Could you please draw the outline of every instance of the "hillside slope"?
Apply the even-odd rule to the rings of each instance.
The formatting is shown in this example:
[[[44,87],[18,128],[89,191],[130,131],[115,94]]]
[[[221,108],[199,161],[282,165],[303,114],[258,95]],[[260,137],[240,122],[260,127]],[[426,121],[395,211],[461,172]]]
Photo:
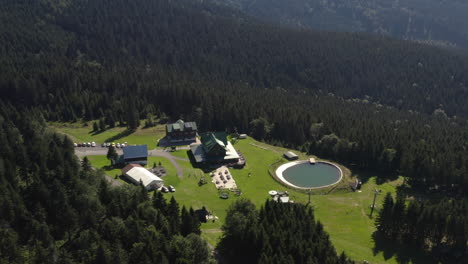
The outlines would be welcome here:
[[[440,108],[449,115],[468,116],[468,107],[465,103],[468,99],[468,58],[459,54],[422,45],[360,34],[318,32],[307,30],[290,30],[263,24],[219,6],[182,1],[175,2],[162,0],[114,1],[45,1],[33,8],[25,0],[3,6],[4,17],[2,22],[5,26],[1,33],[0,57],[4,64],[27,70],[48,60],[49,67],[63,60],[76,66],[83,65],[106,69],[121,65],[142,67],[160,67],[184,73],[202,80],[225,80],[231,82],[246,82],[256,88],[283,89],[298,94],[334,94],[341,97],[363,99],[403,109],[431,113]],[[5,80],[11,77],[7,67],[0,81],[0,87],[5,87]],[[16,96],[22,98],[22,93]]]
[[[468,20],[466,16],[468,12],[468,2],[459,0],[440,1],[436,0],[406,0],[402,1],[372,0],[331,0],[327,1],[311,0],[214,0],[220,3],[235,7],[250,15],[269,21],[291,26],[333,31],[364,32],[393,36],[402,39],[415,40],[439,46],[451,46],[468,47]]]
[[[459,195],[468,187],[467,166],[468,131],[465,117],[468,112],[468,59],[458,54],[423,45],[391,39],[350,33],[329,33],[281,28],[261,23],[225,8],[189,1],[143,0],[43,1],[31,6],[27,0],[9,1],[0,9],[2,22],[0,49],[0,61],[3,67],[0,76],[1,100],[19,107],[33,108],[43,114],[47,120],[100,120],[110,127],[118,125],[136,128],[140,119],[156,116],[163,120],[183,118],[197,121],[201,130],[221,130],[246,132],[257,139],[301,149],[325,157],[350,163],[357,166],[406,175],[414,186],[429,187],[439,191],[443,188],[451,195]]]

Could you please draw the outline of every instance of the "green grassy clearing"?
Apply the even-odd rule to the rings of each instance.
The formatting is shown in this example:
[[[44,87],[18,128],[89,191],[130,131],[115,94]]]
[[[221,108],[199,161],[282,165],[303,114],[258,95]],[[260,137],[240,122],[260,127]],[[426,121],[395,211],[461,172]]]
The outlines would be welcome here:
[[[189,158],[187,154],[187,151],[189,150],[186,149],[180,149],[170,152],[171,155],[177,157],[186,159],[190,159]]]
[[[395,192],[396,187],[403,182],[401,178],[380,184],[375,183],[375,175],[361,172],[353,172],[354,177],[357,173],[362,178],[369,178],[362,188],[362,192],[354,192],[339,190],[326,195],[312,194],[311,205],[314,207],[316,218],[323,223],[338,253],[345,251],[347,255],[357,261],[367,260],[371,263],[433,263],[427,257],[408,247],[398,247],[380,242],[377,250],[372,235],[375,230],[374,219],[368,218],[375,188],[382,190],[382,194],[378,196],[376,204],[380,206],[386,192]],[[222,234],[220,228],[226,216],[226,210],[230,204],[238,198],[233,192],[227,200],[220,199],[218,193],[208,174],[204,174],[201,170],[193,168],[189,162],[177,160],[184,170],[184,175],[180,179],[176,174],[175,169],[169,161],[160,157],[150,157],[148,166],[152,166],[154,162],[161,162],[167,169],[168,175],[163,178],[166,185],[173,185],[178,190],[174,193],[164,194],[168,200],[173,195],[181,205],[198,209],[204,206],[218,216],[219,220],[215,222],[209,222],[202,225],[203,235],[211,245],[215,245]],[[269,166],[281,159],[285,149],[264,144],[249,138],[248,139],[236,141],[235,148],[241,151],[247,160],[245,168],[240,170],[232,169],[230,170],[243,194],[239,197],[249,198],[255,205],[260,206],[269,198],[268,190],[288,190],[293,201],[307,204],[308,197],[305,193],[289,189],[274,180],[268,173]],[[94,167],[103,168],[106,173],[112,176],[116,173],[120,174],[120,170],[114,170],[106,167],[109,163],[105,157],[89,156]],[[179,150],[170,153],[177,157],[187,158],[187,150]],[[202,174],[209,183],[201,186],[197,185]],[[302,159],[307,157],[295,151]],[[409,258],[414,261],[406,262]]]
[[[121,169],[116,169],[111,166],[110,165],[110,161],[105,157],[107,156],[89,155],[91,156],[87,156],[93,167],[100,169],[107,175],[112,177],[113,179],[117,174],[117,180],[122,181],[120,182],[126,183],[120,177],[121,173]]]
[[[126,142],[129,144],[148,144],[149,149],[156,149],[157,141],[165,135],[165,129],[164,125],[159,125],[149,128],[144,128],[141,126],[133,132],[130,133],[125,127],[118,127],[110,128],[102,132],[94,133],[92,126],[93,122],[91,120],[86,127],[84,123],[57,123],[59,122],[49,123],[50,128],[56,131],[67,135],[75,142],[91,142],[93,141],[99,144],[106,142]]]

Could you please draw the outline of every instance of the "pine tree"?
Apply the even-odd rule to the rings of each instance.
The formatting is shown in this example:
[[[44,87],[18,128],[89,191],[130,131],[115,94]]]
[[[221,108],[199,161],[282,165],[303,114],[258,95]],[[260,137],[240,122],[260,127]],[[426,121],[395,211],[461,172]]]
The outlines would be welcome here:
[[[181,223],[180,232],[182,236],[186,236],[191,233],[192,233],[192,218],[186,209],[184,205],[181,210]]]
[[[173,195],[167,207],[167,213],[166,215],[170,225],[171,231],[171,233],[176,234],[180,233],[180,222],[179,207]]]
[[[88,158],[85,156],[82,161],[82,166],[81,166],[84,171],[87,172],[91,170],[91,163],[90,163]]]
[[[161,192],[155,192],[152,199],[153,203],[153,207],[160,210],[161,212],[166,213],[167,211],[167,204],[166,200]]]
[[[388,236],[392,230],[392,224],[393,222],[392,215],[394,203],[393,198],[390,193],[387,193],[384,199],[383,205],[376,220],[376,224],[377,228],[378,231],[385,236]]]
[[[99,127],[97,123],[95,122],[93,122],[93,132],[95,132],[99,131]]]
[[[198,215],[195,212],[192,207],[190,207],[189,212],[190,215],[192,219],[192,225],[191,232],[200,235],[201,233],[200,227],[201,225]]]
[[[99,122],[99,129],[100,131],[104,131],[106,127],[105,123],[103,119],[100,119]]]
[[[96,255],[94,261],[95,264],[104,264],[111,263],[110,261],[110,257],[108,252],[106,248],[101,244],[100,244],[97,250]]]
[[[391,230],[391,234],[390,234],[393,239],[398,239],[401,235],[401,231],[405,229],[405,223],[404,219],[406,206],[405,208],[405,200],[403,196],[402,195],[398,195],[392,211],[392,215],[391,217],[393,221]]]
[[[110,145],[112,146],[109,146],[108,150],[107,155],[106,154],[107,159],[111,161],[111,165],[113,165],[117,159],[118,157],[118,155],[114,146]]]

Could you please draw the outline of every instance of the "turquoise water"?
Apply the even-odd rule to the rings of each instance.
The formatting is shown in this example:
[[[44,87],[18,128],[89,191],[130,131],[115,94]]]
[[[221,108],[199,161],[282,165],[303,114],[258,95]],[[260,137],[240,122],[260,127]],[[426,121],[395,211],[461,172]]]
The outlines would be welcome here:
[[[313,188],[320,187],[336,183],[340,178],[340,170],[334,166],[326,163],[320,163],[312,164],[305,162],[293,166],[283,171],[283,178],[290,183],[295,185],[299,187],[308,188]]]

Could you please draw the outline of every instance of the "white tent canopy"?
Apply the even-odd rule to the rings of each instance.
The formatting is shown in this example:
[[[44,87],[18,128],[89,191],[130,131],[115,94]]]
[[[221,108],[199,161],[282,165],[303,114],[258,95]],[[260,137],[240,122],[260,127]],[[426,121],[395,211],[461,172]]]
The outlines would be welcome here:
[[[163,185],[163,180],[152,173],[146,169],[142,167],[133,167],[124,174],[130,181],[138,185],[141,181],[145,188],[149,190],[153,189],[157,189]]]

